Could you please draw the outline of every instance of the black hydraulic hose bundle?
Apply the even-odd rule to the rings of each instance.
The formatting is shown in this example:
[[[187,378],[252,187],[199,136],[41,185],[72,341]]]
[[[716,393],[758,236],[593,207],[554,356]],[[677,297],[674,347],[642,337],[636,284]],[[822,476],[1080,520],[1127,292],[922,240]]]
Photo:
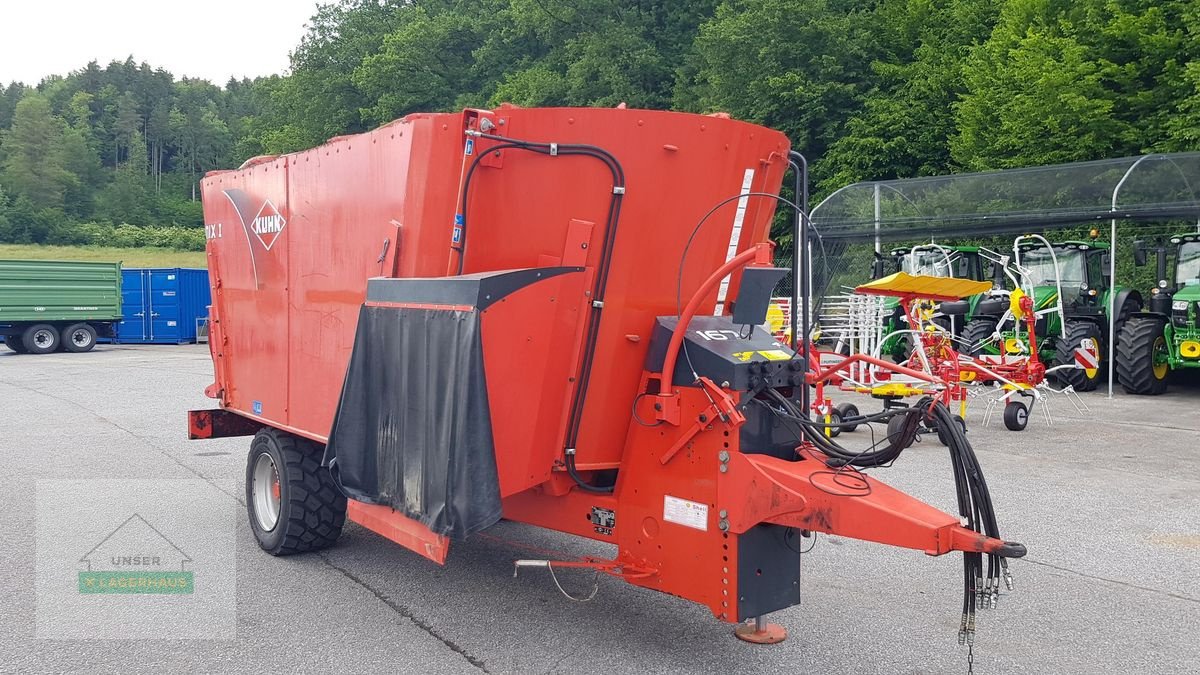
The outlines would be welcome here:
[[[459,207],[461,232],[459,245],[451,248],[459,252],[457,275],[463,273],[467,240],[467,213],[470,184],[476,170],[486,156],[505,149],[518,149],[553,157],[562,156],[587,156],[602,161],[609,170],[612,177],[613,185],[606,221],[604,238],[597,276],[591,297],[592,311],[589,316],[579,380],[570,411],[566,444],[565,462],[568,473],[580,488],[589,492],[607,493],[613,491],[614,486],[594,486],[584,481],[578,473],[575,462],[575,449],[584,402],[590,378],[609,271],[609,264],[613,248],[625,189],[625,174],[620,162],[609,152],[597,146],[586,144],[553,143],[533,142],[480,132],[470,132],[473,137],[498,141],[498,145],[479,150],[465,174]]]
[[[911,407],[890,409],[877,414],[832,424],[809,420],[792,401],[772,388],[763,392],[786,411],[784,415],[801,429],[803,437],[829,458],[826,464],[840,470],[847,467],[873,468],[890,464],[914,441],[924,420],[937,427],[950,452],[959,514],[965,521],[967,528],[991,538],[1002,540],[989,490],[977,457],[958,420],[945,405],[929,397],[923,398]],[[1021,544],[1007,543],[1001,551],[994,553],[964,552],[964,592],[959,637],[960,644],[973,644],[976,608],[997,606],[1002,576],[1008,591],[1013,589],[1012,575],[1008,572],[1007,557],[1022,557],[1026,550]],[[901,431],[889,435],[886,441],[861,452],[854,452],[839,445],[824,433],[828,427],[847,427],[888,419],[897,415],[906,415]],[[987,560],[985,575],[983,560],[986,554]]]

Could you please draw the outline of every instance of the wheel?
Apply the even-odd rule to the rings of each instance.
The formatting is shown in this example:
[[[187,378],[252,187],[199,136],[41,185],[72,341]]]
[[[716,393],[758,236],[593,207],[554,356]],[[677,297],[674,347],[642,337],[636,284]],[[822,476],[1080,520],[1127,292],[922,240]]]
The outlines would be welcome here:
[[[949,446],[950,444],[948,436],[939,425],[936,429],[936,431],[939,441],[945,446]],[[957,414],[953,416],[956,424],[958,425],[963,434],[967,434],[967,428],[965,420]]]
[[[57,329],[49,324],[37,324],[27,328],[22,337],[22,343],[27,353],[36,354],[47,354],[57,350],[60,340],[60,335]]]
[[[860,416],[860,411],[853,403],[846,403],[838,406],[836,408],[843,422]],[[854,432],[859,424],[852,424],[847,426],[842,427],[842,431],[849,432]]]
[[[4,337],[4,340],[7,347],[17,354],[24,354],[28,353],[24,347],[22,337],[15,335],[9,335]]]
[[[903,434],[903,430],[906,423],[907,414],[896,414],[888,420],[887,431],[889,445],[893,443]],[[912,438],[903,446],[906,448],[912,446]]]
[[[1161,319],[1146,317],[1133,317],[1125,322],[1117,343],[1116,368],[1118,381],[1127,393],[1139,395],[1157,395],[1165,392],[1167,385],[1166,379],[1170,369],[1168,360],[1169,350],[1164,333],[1165,324]]]
[[[1004,412],[1004,423],[1007,429],[1014,431],[1022,431],[1027,427],[1029,414],[1028,409],[1024,403],[1011,401],[1006,404]]]
[[[842,431],[841,427],[835,425],[840,425],[843,419],[841,413],[838,408],[833,408],[829,414],[829,426],[826,427],[828,438],[834,438],[839,436]]]
[[[345,520],[346,500],[326,468],[321,466],[321,448],[313,442],[270,428],[259,431],[253,439],[247,461],[246,480],[246,502],[251,528],[261,548],[276,556],[319,550],[333,544],[340,534]]]
[[[962,331],[960,338],[964,353],[970,356],[977,356],[983,353],[990,353],[991,351],[988,346],[991,336],[996,332],[997,322],[994,317],[976,317],[968,322]]]
[[[1056,342],[1056,365],[1074,364],[1075,350],[1090,341],[1088,349],[1094,353],[1101,367],[1087,370],[1075,368],[1068,368],[1057,371],[1058,378],[1065,384],[1073,386],[1076,391],[1083,392],[1095,390],[1103,380],[1103,352],[1102,336],[1099,326],[1089,321],[1072,321],[1065,324],[1062,335]]]
[[[79,353],[91,351],[96,344],[97,335],[95,329],[85,323],[79,323],[67,327],[62,333],[62,341],[63,347],[67,352]]]

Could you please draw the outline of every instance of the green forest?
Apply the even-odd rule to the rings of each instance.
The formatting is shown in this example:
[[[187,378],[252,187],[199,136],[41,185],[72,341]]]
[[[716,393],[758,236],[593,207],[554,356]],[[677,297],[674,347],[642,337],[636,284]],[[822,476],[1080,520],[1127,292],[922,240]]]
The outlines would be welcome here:
[[[614,106],[722,112],[782,130],[812,162],[817,196],[854,181],[1005,168],[1200,148],[1200,1],[1182,0],[349,0],[320,7],[293,52],[288,74],[214,84],[135,61],[84,64],[76,71],[30,83],[0,84],[0,242],[204,248],[197,182],[206,170],[234,167],[251,156],[301,150],[341,134],[361,132],[412,112],[491,106],[505,101],[525,106]]]

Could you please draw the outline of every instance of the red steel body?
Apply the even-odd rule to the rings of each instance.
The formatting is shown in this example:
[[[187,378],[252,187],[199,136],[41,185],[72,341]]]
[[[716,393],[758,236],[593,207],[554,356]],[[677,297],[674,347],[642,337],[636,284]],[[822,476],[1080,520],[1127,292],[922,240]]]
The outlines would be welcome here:
[[[239,170],[211,173],[202,182],[212,288],[211,345],[216,381],[207,391],[227,410],[322,443],[327,440],[354,339],[356,322],[370,277],[440,277],[456,271],[455,226],[469,152],[487,152],[501,142],[467,135],[468,129],[535,142],[586,143],[606,149],[623,165],[626,186],[574,457],[583,476],[619,468],[613,493],[584,493],[563,470],[570,403],[581,374],[587,323],[614,183],[608,167],[591,157],[542,155],[511,148],[491,154],[475,173],[469,192],[464,272],[579,265],[585,270],[540,282],[483,311],[481,329],[504,517],[612,543],[615,559],[595,566],[630,582],[701,602],[723,620],[738,621],[738,537],[759,522],[830,532],[941,554],[952,550],[993,551],[1002,543],[967,531],[955,518],[864,476],[862,491],[831,484],[823,462],[800,449],[798,462],[739,452],[738,415],[725,415],[739,395],[706,381],[705,387],[659,387],[660,375],[646,371],[647,350],[657,315],[677,315],[685,304],[699,315],[714,313],[721,286],[704,282],[729,259],[766,241],[776,204],[769,198],[748,198],[722,207],[695,233],[680,275],[684,249],[697,223],[717,202],[745,191],[777,193],[788,167],[789,141],[779,132],[718,116],[621,109],[525,109],[503,106],[493,111],[413,115],[371,132],[337,139],[305,152],[253,160]],[[350,518],[440,563],[450,542],[384,507],[351,504]],[[664,498],[683,499],[704,508],[699,521],[688,527],[665,519]],[[632,419],[654,420],[658,390],[670,391],[671,419],[649,427]],[[595,507],[615,511],[615,527],[596,527],[588,517]],[[735,269],[726,294],[735,298],[740,270]]]

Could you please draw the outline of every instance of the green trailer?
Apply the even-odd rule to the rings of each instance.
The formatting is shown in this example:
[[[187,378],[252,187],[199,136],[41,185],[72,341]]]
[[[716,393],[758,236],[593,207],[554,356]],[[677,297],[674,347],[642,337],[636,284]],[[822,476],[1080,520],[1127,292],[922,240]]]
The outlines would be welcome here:
[[[9,348],[18,353],[43,354],[60,350],[71,352],[87,352],[94,347],[98,337],[113,337],[116,324],[122,319],[121,263],[62,261],[39,261],[0,260],[0,334]]]

